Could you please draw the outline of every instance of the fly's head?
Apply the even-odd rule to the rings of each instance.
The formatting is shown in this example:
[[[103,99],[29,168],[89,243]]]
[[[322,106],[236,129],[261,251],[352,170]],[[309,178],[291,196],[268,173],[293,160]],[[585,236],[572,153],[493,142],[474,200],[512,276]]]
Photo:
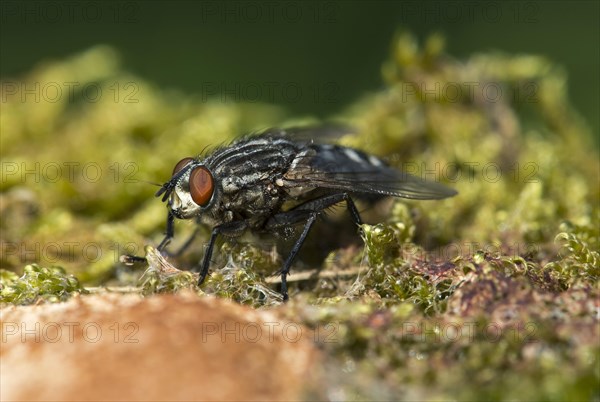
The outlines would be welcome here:
[[[177,163],[173,171],[171,179],[162,186],[160,190],[156,193],[157,197],[162,195],[162,201],[168,201],[168,207],[171,213],[176,217],[180,219],[189,219],[198,216],[204,211],[210,208],[215,202],[217,191],[213,175],[209,168],[199,160],[189,157],[183,159]]]

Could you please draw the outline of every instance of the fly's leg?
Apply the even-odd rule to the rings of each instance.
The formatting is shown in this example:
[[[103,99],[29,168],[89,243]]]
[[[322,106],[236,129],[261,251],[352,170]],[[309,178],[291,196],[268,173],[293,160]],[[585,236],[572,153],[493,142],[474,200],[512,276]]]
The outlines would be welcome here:
[[[194,231],[180,248],[178,249],[174,252],[170,252],[165,249],[162,252],[163,255],[167,255],[170,257],[178,257],[184,253],[189,247],[192,244],[200,230],[198,226]]]
[[[281,277],[282,281],[281,286],[281,292],[283,296],[283,300],[287,301],[289,297],[287,290],[287,276],[290,270],[292,262],[299,251],[307,236],[310,229],[316,220],[317,215],[318,217],[318,212],[312,212],[309,216],[302,233],[296,242],[284,264],[284,265],[281,271]]]
[[[176,251],[172,253],[166,250],[166,246],[170,243],[174,236],[174,222],[175,218],[173,214],[169,211],[167,216],[166,229],[165,236],[157,248],[157,249],[161,254],[166,255],[170,257],[177,257],[184,253],[189,247],[193,242],[199,231],[199,228],[196,228],[192,234],[180,248]]]
[[[130,266],[135,264],[138,263],[146,263],[147,261],[146,257],[141,257],[133,255],[127,254],[125,255],[121,255],[119,259],[120,261],[121,262],[125,264]]]
[[[175,218],[173,214],[169,211],[168,213],[166,225],[166,230],[164,239],[161,242],[157,248],[158,251],[162,253],[164,249],[170,242],[174,236],[174,220]]]
[[[287,285],[287,278],[293,261],[306,238],[310,229],[316,220],[316,217],[324,210],[342,201],[346,201],[347,207],[351,215],[353,220],[357,225],[361,225],[362,221],[359,212],[350,196],[346,193],[341,193],[330,195],[306,202],[288,211],[277,214],[268,220],[265,227],[267,229],[273,229],[296,224],[304,220],[306,223],[302,233],[296,242],[281,271],[282,281],[281,292],[285,301],[288,300]]]
[[[306,202],[295,207],[288,211],[279,213],[270,218],[265,225],[265,229],[270,230],[275,229],[299,223],[308,219],[311,212],[320,212],[342,201],[346,201],[347,207],[354,222],[358,226],[362,225],[362,220],[354,202],[347,192],[338,194],[330,195]]]
[[[208,273],[210,263],[215,241],[217,237],[220,232],[220,226],[216,226],[218,227],[213,228],[209,242],[207,248],[203,257],[202,263],[200,267],[200,276],[198,282],[199,287],[204,281]]]
[[[292,209],[292,211],[298,210],[302,210],[321,211],[330,207],[342,201],[346,201],[347,207],[354,222],[358,225],[362,225],[362,220],[359,213],[357,208],[352,199],[348,193],[340,193],[336,194],[322,197],[315,200],[311,200]]]
[[[168,254],[164,249],[170,242],[174,236],[174,215],[169,211],[167,216],[165,236],[157,248],[158,251],[162,254]],[[120,257],[121,262],[125,263],[127,265],[132,265],[135,263],[144,263],[148,260],[144,257],[140,257],[132,255],[124,255]],[[187,242],[184,246],[188,247]],[[187,241],[191,243],[191,239]]]
[[[208,273],[215,242],[219,234],[226,235],[232,237],[236,237],[242,234],[246,229],[248,225],[247,221],[244,220],[227,223],[213,228],[209,242],[201,263],[198,268],[199,268],[200,276],[198,282],[199,287],[204,281]],[[194,270],[198,272],[198,269]]]

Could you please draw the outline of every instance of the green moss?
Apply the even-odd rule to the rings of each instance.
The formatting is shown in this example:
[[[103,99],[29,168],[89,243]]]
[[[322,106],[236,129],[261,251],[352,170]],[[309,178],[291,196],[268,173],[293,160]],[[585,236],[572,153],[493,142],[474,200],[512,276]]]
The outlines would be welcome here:
[[[577,281],[594,285],[600,277],[600,221],[597,215],[595,221],[579,225],[566,222],[560,225],[561,233],[558,234],[555,239],[561,246],[560,260],[551,263],[546,267],[555,271],[563,276],[562,280],[568,286],[574,285]]]
[[[260,274],[260,264],[268,264],[269,260],[265,253],[252,246],[246,245],[232,246],[226,243],[222,246],[222,253],[228,256],[228,263],[220,269],[214,269],[207,277],[200,290],[196,287],[199,277],[198,273],[177,269],[151,246],[146,246],[146,258],[148,266],[141,279],[142,287],[142,293],[146,296],[157,293],[174,293],[186,288],[197,291],[201,294],[209,294],[232,299],[242,304],[251,305],[255,307],[279,304],[282,300],[281,295],[268,287],[264,282]]]
[[[188,271],[180,271],[168,262],[166,258],[161,255],[155,248],[148,246],[145,248],[146,254],[146,259],[148,267],[140,279],[142,290],[142,294],[146,296],[158,293],[175,293],[183,289],[194,289],[198,280],[198,275]]]
[[[68,275],[62,267],[52,267],[50,268],[42,267],[36,264],[31,264],[24,267],[24,273],[21,277],[9,271],[4,270],[0,270],[0,303],[9,303],[19,305],[33,304],[42,300],[48,302],[61,302],[66,300],[75,294],[87,293],[73,275]]]

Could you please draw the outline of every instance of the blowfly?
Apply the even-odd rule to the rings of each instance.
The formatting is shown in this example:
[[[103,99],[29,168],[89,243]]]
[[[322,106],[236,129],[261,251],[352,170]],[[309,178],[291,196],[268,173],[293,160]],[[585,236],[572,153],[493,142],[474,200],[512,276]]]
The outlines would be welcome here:
[[[203,157],[187,157],[176,163],[171,177],[155,195],[167,203],[168,211],[165,237],[157,249],[162,252],[173,237],[175,219],[194,219],[197,223],[210,226],[212,231],[205,254],[198,267],[200,274],[198,285],[202,284],[208,273],[215,242],[218,236],[237,237],[247,231],[280,233],[295,225],[303,225],[303,229],[281,268],[281,292],[285,301],[288,297],[286,277],[296,256],[318,216],[330,207],[345,201],[355,225],[363,224],[353,199],[374,200],[388,196],[422,200],[442,199],[457,194],[454,190],[389,167],[382,159],[352,148],[313,141],[315,139],[342,134],[342,128],[323,126],[309,128],[287,129],[269,129],[257,135],[245,137],[225,147],[220,147]]]

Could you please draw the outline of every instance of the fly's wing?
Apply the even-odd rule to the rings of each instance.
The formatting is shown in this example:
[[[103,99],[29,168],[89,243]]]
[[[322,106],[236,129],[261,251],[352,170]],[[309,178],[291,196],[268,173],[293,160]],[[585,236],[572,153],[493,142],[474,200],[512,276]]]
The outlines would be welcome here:
[[[375,194],[421,200],[434,199],[441,199],[456,195],[456,191],[438,183],[424,180],[420,178],[392,168],[388,166],[380,159],[357,150],[340,146],[322,145],[315,145],[298,155],[285,177],[290,185],[305,186],[333,189],[358,194]]]
[[[319,187],[343,190],[352,193],[376,194],[399,197],[410,199],[427,200],[442,199],[457,195],[456,191],[436,182],[427,181],[415,176],[389,168],[370,171],[358,172],[313,172],[305,176],[311,183]]]

